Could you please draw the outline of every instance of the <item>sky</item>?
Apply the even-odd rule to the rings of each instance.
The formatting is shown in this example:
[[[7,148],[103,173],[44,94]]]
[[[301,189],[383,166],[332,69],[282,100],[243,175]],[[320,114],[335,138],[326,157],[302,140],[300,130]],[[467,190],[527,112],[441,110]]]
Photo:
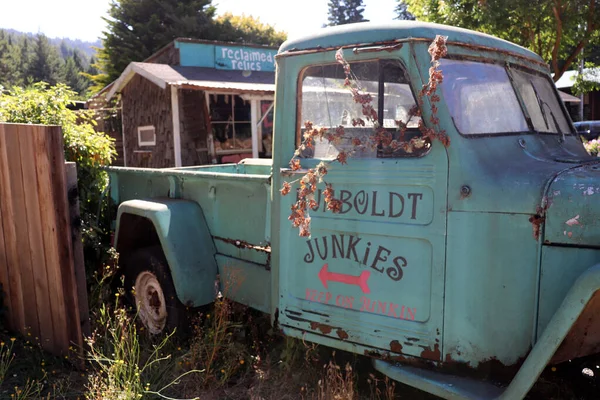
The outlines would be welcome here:
[[[42,33],[50,37],[66,37],[88,41],[94,41],[100,37],[106,25],[101,18],[106,15],[110,0],[0,0],[0,28],[10,28],[25,32]],[[289,37],[319,29],[327,20],[327,0],[212,0],[219,14],[230,12],[237,15],[244,14],[259,17],[262,22],[275,25],[277,29],[287,31]],[[394,16],[395,0],[364,0],[365,8],[365,18],[375,22],[391,21]]]

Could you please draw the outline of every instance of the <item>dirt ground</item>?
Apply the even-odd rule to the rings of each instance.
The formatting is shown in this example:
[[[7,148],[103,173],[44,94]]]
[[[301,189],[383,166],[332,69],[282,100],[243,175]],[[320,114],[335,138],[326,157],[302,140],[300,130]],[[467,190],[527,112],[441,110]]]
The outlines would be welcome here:
[[[254,321],[254,333],[246,327],[231,335],[234,354],[254,353],[259,360],[249,358],[248,364],[243,364],[225,381],[207,383],[192,379],[182,379],[167,395],[174,399],[198,398],[208,400],[247,399],[251,400],[310,399],[394,399],[433,400],[438,398],[411,387],[390,381],[373,369],[368,358],[326,348],[295,344],[291,347],[285,338],[269,329],[262,321]],[[88,390],[95,367],[88,359],[85,370],[75,368],[69,359],[55,357],[43,352],[35,342],[35,338],[14,336],[7,332],[1,332],[0,339],[4,346],[12,345],[13,357],[0,388],[0,399],[94,399]],[[546,370],[527,397],[532,400],[555,400],[600,399],[599,379],[580,372],[585,368],[600,373],[600,358],[592,357],[587,359],[561,365]],[[165,350],[171,353],[173,363],[166,369],[172,369],[187,362],[193,344],[188,341],[175,341]],[[261,337],[260,349],[253,348],[258,342],[248,339],[255,334]],[[160,398],[152,395],[144,395],[144,399]],[[0,359],[0,375],[3,363]]]

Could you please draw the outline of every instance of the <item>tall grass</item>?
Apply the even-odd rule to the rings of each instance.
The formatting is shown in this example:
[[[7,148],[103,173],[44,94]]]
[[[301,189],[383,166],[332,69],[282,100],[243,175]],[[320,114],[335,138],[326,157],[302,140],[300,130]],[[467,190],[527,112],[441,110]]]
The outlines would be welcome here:
[[[85,397],[89,400],[109,399],[124,400],[133,400],[148,397],[159,397],[168,398],[163,393],[168,389],[177,384],[180,377],[170,379],[172,375],[166,373],[174,368],[175,363],[172,359],[171,351],[165,351],[171,340],[174,332],[166,335],[155,344],[151,345],[150,351],[144,351],[136,325],[124,307],[119,307],[118,303],[112,312],[109,307],[103,305],[99,311],[99,322],[104,328],[102,332],[97,330],[86,340],[89,347],[88,358],[94,368],[89,378]],[[202,371],[190,370],[185,375]]]

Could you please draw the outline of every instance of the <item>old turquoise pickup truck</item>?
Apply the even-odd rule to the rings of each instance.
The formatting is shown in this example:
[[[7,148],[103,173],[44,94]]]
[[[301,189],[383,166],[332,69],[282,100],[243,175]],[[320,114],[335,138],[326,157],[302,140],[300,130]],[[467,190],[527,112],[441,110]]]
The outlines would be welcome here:
[[[382,25],[366,23],[333,28],[284,43],[277,54],[273,160],[250,159],[234,164],[162,169],[110,168],[110,194],[118,205],[115,244],[135,294],[141,320],[155,334],[180,324],[184,307],[210,304],[231,278],[240,283],[225,294],[236,301],[272,315],[272,321],[289,336],[372,357],[375,368],[391,378],[447,399],[522,399],[545,367],[600,352],[600,162],[586,153],[542,59],[530,51],[491,36],[446,26],[413,22],[401,22]],[[309,206],[299,224],[289,220],[307,183],[303,177],[319,168],[329,162],[327,174],[307,198]],[[387,151],[381,143],[352,152],[347,148],[370,129],[389,136]],[[319,132],[344,132],[337,140],[323,134],[306,146],[307,132],[318,128]],[[431,43],[440,36],[445,40],[433,67]],[[438,79],[435,95],[422,96],[432,77]],[[365,103],[371,102],[374,112],[365,120]],[[310,235],[297,233],[309,221]],[[361,92],[351,93],[348,76]],[[409,137],[415,148],[406,146]]]

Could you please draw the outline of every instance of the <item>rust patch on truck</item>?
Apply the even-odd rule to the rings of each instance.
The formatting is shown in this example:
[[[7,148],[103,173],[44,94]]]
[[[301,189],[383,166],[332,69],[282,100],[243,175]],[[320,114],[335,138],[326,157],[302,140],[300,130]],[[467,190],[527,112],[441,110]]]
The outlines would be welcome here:
[[[576,358],[598,353],[600,352],[600,318],[597,317],[600,315],[600,291],[596,291],[592,296],[575,322],[552,358],[549,364],[556,364]]]
[[[390,350],[393,352],[398,353],[402,353],[403,346],[399,342],[398,340],[394,340],[390,342]]]
[[[330,334],[333,329],[334,328],[330,326],[322,323],[316,322],[312,321],[314,322],[309,323],[312,330],[318,330],[322,333],[326,335]]]
[[[337,329],[336,333],[340,339],[345,340],[347,340],[349,337],[348,333],[343,330],[340,328],[341,329]]]
[[[434,350],[430,350],[432,349],[430,347],[424,348],[419,357],[435,361],[439,361],[441,358],[441,353],[439,347],[440,346],[436,343],[434,346]]]
[[[533,232],[533,236],[536,241],[539,240],[540,233],[542,225],[545,221],[546,216],[546,212],[550,204],[545,197],[542,202],[542,206],[537,206],[536,214],[530,217],[528,221],[532,224]]]
[[[245,241],[237,239],[223,238],[224,237],[213,236],[214,239],[222,241],[226,243],[234,245],[236,247],[243,249],[252,249],[260,252],[271,253],[271,248],[270,244],[263,245],[255,245]]]
[[[449,352],[445,357],[443,365],[443,371],[449,373],[483,379],[488,379],[491,377],[499,382],[506,383],[510,382],[517,373],[524,361],[525,361],[526,355],[522,356],[513,364],[505,364],[494,357],[489,358],[482,361],[475,367],[464,361],[454,360]]]

